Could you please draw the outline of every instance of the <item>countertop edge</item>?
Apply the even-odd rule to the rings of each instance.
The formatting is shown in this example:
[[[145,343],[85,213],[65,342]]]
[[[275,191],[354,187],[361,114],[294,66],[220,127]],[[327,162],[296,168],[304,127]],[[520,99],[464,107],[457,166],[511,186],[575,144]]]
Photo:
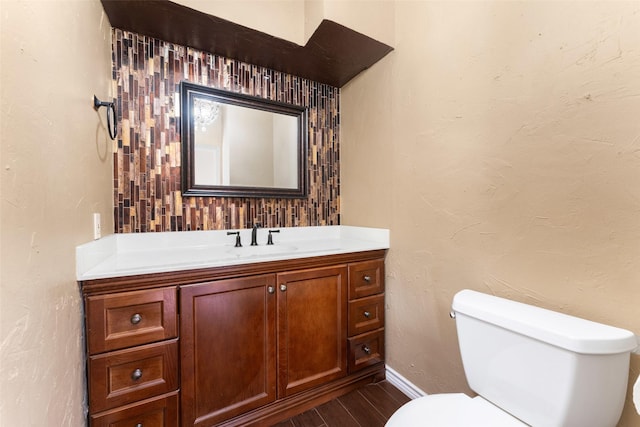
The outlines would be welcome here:
[[[214,259],[185,262],[154,264],[149,262],[145,266],[144,259],[154,260],[159,250],[170,251],[186,251],[198,249],[206,252],[207,247],[220,247],[222,237],[226,243],[226,230],[215,232],[190,232],[197,234],[186,235],[179,232],[132,234],[115,234],[76,247],[76,279],[80,282],[95,280],[182,271],[225,267],[309,258],[389,249],[389,230],[365,227],[343,226],[330,226],[326,227],[298,227],[282,228],[284,237],[281,244],[292,244],[303,242],[313,248],[313,242],[322,242],[328,240],[320,238],[324,234],[339,246],[317,250],[309,249],[299,252],[283,253],[232,259]],[[132,255],[141,258],[142,262],[136,267],[118,268],[118,258]],[[192,246],[184,244],[190,237],[194,237]],[[202,246],[207,237],[213,239],[208,245]],[[158,249],[159,241],[166,245]],[[143,250],[146,244],[153,249]],[[252,230],[241,230],[249,234]],[[171,245],[177,241],[182,244]]]

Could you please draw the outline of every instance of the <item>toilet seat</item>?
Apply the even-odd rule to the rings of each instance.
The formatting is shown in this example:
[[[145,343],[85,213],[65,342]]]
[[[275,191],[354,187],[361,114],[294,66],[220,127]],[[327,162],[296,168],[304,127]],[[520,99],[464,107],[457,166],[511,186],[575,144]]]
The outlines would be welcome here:
[[[386,423],[386,427],[416,427],[420,426],[439,427],[526,427],[527,425],[479,396],[472,398],[462,393],[450,393],[429,395],[415,399],[399,408]]]

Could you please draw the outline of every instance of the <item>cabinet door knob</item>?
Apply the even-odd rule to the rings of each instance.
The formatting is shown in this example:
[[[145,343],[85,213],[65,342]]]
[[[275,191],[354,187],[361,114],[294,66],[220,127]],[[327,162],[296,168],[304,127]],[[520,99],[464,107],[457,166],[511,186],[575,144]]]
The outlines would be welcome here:
[[[371,317],[371,313],[368,311],[364,311],[363,316],[368,319],[369,318]]]
[[[274,286],[269,286],[268,285],[267,290],[269,294],[273,294],[275,291],[275,290]]]
[[[136,313],[131,317],[130,322],[135,325],[138,324],[142,320],[142,316],[140,314]]]
[[[143,427],[143,424],[142,423],[138,423],[134,426],[137,427]]]
[[[362,347],[363,352],[367,354],[368,355],[372,354],[371,353],[371,351],[370,347],[368,347],[365,343]]]
[[[280,289],[283,293],[284,292],[288,289],[287,288],[286,284],[280,284]]]
[[[371,282],[371,276],[367,275],[365,275],[364,277],[363,275],[363,280],[368,283]]]
[[[132,380],[137,381],[141,378],[142,378],[142,373],[141,369],[135,369],[131,375]]]

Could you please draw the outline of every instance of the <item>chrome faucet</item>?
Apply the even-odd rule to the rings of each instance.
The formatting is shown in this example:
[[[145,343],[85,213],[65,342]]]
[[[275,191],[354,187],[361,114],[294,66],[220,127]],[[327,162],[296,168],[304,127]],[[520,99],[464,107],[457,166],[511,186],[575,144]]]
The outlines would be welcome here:
[[[251,246],[256,246],[258,245],[257,240],[257,229],[262,226],[259,224],[255,224],[252,229],[251,240]]]

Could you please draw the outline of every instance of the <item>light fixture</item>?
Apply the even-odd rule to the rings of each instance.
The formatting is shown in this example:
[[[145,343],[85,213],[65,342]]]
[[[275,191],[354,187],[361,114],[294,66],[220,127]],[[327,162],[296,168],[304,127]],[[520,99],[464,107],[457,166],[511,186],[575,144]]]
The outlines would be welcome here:
[[[194,122],[202,127],[202,131],[206,130],[206,126],[210,124],[216,120],[219,114],[219,104],[210,100],[202,98],[193,98],[193,112]]]

